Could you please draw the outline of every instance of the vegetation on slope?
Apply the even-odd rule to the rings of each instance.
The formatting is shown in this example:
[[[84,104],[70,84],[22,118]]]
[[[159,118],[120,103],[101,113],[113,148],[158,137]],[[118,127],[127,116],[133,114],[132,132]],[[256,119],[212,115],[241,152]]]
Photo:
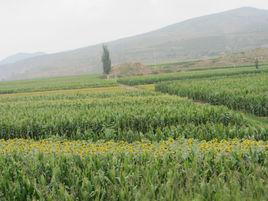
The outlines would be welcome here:
[[[246,76],[240,76],[224,78],[205,80],[190,80],[173,82],[169,82],[163,83],[156,85],[156,90],[164,93],[175,94],[180,96],[184,96],[189,97],[195,100],[199,100],[208,102],[215,105],[225,105],[230,108],[236,110],[240,110],[244,111],[260,116],[268,116],[268,73],[259,73],[261,74]]]
[[[212,78],[220,76],[231,76],[245,74],[257,74],[261,72],[268,72],[268,65],[261,67],[263,68],[259,71],[258,69],[257,71],[255,67],[239,67],[235,68],[217,69],[210,70],[192,71],[187,71],[175,73],[169,73],[153,75],[138,76],[128,77],[118,79],[118,83],[129,85],[136,85],[151,84],[159,82],[177,80],[197,79],[206,78]]]
[[[254,62],[257,57],[261,66],[263,66],[268,63],[268,48],[256,48],[258,49],[254,49],[233,53],[226,53],[220,56],[212,58],[205,59],[191,60],[174,62],[168,63],[164,63],[148,65],[149,68],[150,66],[151,71],[155,73],[172,72],[188,70],[202,70],[215,69],[224,68],[245,67],[249,67],[254,65]]]

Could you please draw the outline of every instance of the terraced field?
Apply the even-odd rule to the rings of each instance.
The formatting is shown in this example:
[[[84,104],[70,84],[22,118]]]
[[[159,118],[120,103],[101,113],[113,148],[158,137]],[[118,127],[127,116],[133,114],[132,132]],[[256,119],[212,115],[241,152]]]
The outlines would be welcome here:
[[[118,80],[119,83],[129,85],[137,85],[152,84],[160,82],[179,80],[200,79],[207,79],[211,78],[214,79],[215,77],[232,76],[241,75],[256,74],[266,72],[268,72],[268,66],[266,65],[261,67],[263,68],[257,71],[255,67],[240,67],[230,68],[216,69],[210,70],[188,71],[184,71],[176,73],[156,74],[149,75],[143,76],[137,76],[122,78]]]
[[[213,80],[191,80],[175,82],[165,83],[160,84],[156,86],[156,90],[162,92],[191,98],[195,100],[199,100],[208,102],[215,105],[225,105],[230,108],[236,110],[240,110],[251,113],[255,115],[262,116],[268,116],[268,73],[262,73],[255,75],[239,76],[227,78],[221,78]]]
[[[268,200],[268,194],[268,129],[265,119],[252,115],[257,115],[266,110],[254,110],[251,115],[231,109],[244,110],[224,104],[224,99],[233,98],[235,103],[243,97],[253,106],[258,104],[267,88],[265,72],[237,74],[237,70],[228,73],[233,77],[212,76],[214,71],[191,72],[192,80],[161,83],[156,86],[156,92],[153,85],[131,86],[118,85],[114,80],[102,80],[96,85],[96,78],[84,77],[75,84],[70,80],[61,78],[60,84],[51,80],[44,80],[35,87],[37,81],[29,82],[27,86],[11,83],[0,84],[0,91],[7,94],[0,94],[0,200],[164,200]],[[226,93],[218,98],[221,103],[214,105],[194,101],[177,95],[190,97],[188,91],[195,89],[195,86],[205,86],[200,89],[200,94],[214,90],[223,91],[228,88],[236,91],[231,94]],[[192,79],[203,77],[209,77],[209,81]],[[255,96],[254,102],[246,96]]]

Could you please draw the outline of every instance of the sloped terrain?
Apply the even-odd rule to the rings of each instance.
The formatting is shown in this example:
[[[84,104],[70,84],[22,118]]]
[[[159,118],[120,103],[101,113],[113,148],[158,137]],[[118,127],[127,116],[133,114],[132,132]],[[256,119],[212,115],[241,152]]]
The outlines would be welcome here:
[[[172,62],[180,60],[195,59],[214,57],[222,54],[226,52],[236,52],[261,47],[268,47],[268,11],[252,8],[241,8],[233,10],[192,19],[179,23],[151,32],[132,37],[130,37],[107,43],[111,51],[112,61],[114,65],[123,63],[136,62],[140,62],[146,64]],[[101,63],[100,59],[101,53],[101,44],[97,45],[74,50],[41,56],[21,61],[14,64],[4,65],[0,66],[0,79],[21,79],[65,75],[72,75],[101,72]]]

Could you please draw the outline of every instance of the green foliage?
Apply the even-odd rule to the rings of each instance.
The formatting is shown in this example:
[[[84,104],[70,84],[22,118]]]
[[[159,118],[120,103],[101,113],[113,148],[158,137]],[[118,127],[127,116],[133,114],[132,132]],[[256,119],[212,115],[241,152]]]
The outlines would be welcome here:
[[[103,69],[103,73],[107,75],[110,73],[111,69],[111,63],[110,54],[108,49],[107,46],[103,45],[103,52],[102,59]]]
[[[256,69],[259,69],[259,61],[257,57],[255,60],[255,65]]]
[[[255,150],[248,152],[235,151],[229,154],[220,154],[213,152],[202,153],[193,149],[183,149],[172,154],[168,153],[160,156],[156,156],[152,154],[122,154],[92,155],[85,158],[81,158],[75,155],[48,155],[38,154],[30,155],[16,154],[0,155],[0,200],[112,200],[161,200],[165,201],[180,200],[202,200],[207,201],[228,200],[232,201],[249,200],[267,200],[268,196],[267,192],[268,180],[268,157],[267,152],[262,152]]]
[[[172,95],[129,87],[110,87],[88,88],[94,86],[107,86],[116,85],[115,80],[103,80],[95,76],[80,76],[69,78],[58,78],[18,82],[0,83],[0,93],[32,92],[33,93],[0,94],[0,138],[31,138],[31,140],[16,139],[12,140],[0,140],[0,200],[151,200],[161,200],[165,201],[182,200],[220,201],[225,200],[268,200],[268,161],[267,142],[251,140],[268,140],[268,127],[242,113],[230,110],[225,106],[214,106],[207,104],[199,104],[187,99]],[[262,95],[267,92],[267,74],[250,69],[239,69],[228,72],[226,70],[212,71],[186,72],[171,78],[166,74],[156,80],[170,79],[180,79],[209,77],[210,81],[202,80],[192,80],[162,83],[155,88],[162,92],[197,97],[211,97],[215,104],[224,104],[232,108],[234,103],[241,105],[248,103],[256,114],[266,113],[267,99],[262,100]],[[247,77],[233,77],[214,79],[213,74],[217,76],[243,74]],[[74,89],[72,90],[56,90],[58,89]],[[44,140],[38,140],[43,138],[51,138]],[[213,140],[207,142],[202,140]]]
[[[155,75],[137,76],[122,78],[118,80],[118,83],[129,85],[134,85],[151,84],[165,81],[180,80],[195,79],[208,78],[212,78],[220,76],[231,76],[245,74],[255,74],[260,73],[260,71],[256,71],[256,67],[238,67],[238,68],[216,69],[210,70],[188,71],[184,71],[176,73],[170,73]],[[268,66],[261,67],[263,72],[268,72]]]
[[[55,135],[63,136],[72,139],[91,139],[95,141],[100,139],[111,140],[125,140],[129,141],[140,140],[144,138],[157,141],[171,137],[176,138],[180,136],[191,137],[202,139],[210,139],[217,138],[222,139],[240,137],[253,137],[257,139],[266,139],[268,130],[259,128],[251,123],[242,115],[231,111],[224,107],[218,107],[206,105],[198,105],[186,99],[183,99],[176,96],[165,95],[152,92],[134,91],[131,92],[121,91],[116,92],[117,88],[114,88],[115,92],[98,93],[98,89],[95,89],[91,92],[78,94],[76,90],[67,94],[63,92],[55,93],[36,94],[23,96],[4,96],[0,97],[1,102],[0,106],[0,137],[5,139],[21,137],[38,139]]]
[[[260,116],[268,116],[268,73],[260,73],[260,74],[248,76],[240,76],[236,77],[224,78],[212,80],[193,80],[173,82],[161,83],[156,86],[156,90],[166,93],[175,94],[181,96],[186,96],[191,98],[195,100],[199,100],[208,102],[215,105],[225,105],[230,108],[236,110],[240,110],[244,111]]]
[[[116,81],[111,79],[109,80],[103,79],[98,75],[82,75],[80,76],[61,77],[53,78],[49,78],[30,80],[11,81],[7,82],[0,82],[0,94],[18,93],[23,92],[28,92],[47,91],[58,90],[75,89],[79,89],[91,87],[100,87],[111,86],[116,85]]]

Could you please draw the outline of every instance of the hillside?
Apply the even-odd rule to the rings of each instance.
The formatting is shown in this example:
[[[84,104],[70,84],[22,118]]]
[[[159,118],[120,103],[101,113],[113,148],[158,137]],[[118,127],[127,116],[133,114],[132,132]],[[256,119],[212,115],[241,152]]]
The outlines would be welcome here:
[[[125,63],[118,65],[113,66],[111,74],[112,77],[119,77],[134,76],[152,74],[168,73],[182,71],[202,70],[207,69],[227,68],[234,67],[255,66],[255,59],[258,58],[260,67],[268,64],[268,48],[257,48],[249,50],[233,53],[227,53],[220,56],[215,57],[211,58],[194,60],[187,60],[174,62],[146,65],[139,63]]]
[[[151,65],[146,66],[150,68],[151,68],[152,73],[172,72],[176,71],[187,70],[201,69],[214,68],[235,67],[240,66],[251,66],[255,65],[255,58],[258,58],[259,62],[259,66],[260,65],[268,64],[268,48],[255,48],[257,49],[253,49],[234,53],[227,53],[213,58],[183,61],[167,63]]]
[[[10,64],[14,63],[27,59],[43,55],[45,55],[45,53],[41,52],[37,52],[35,53],[18,53],[14,55],[12,55],[0,61],[0,65]]]
[[[268,11],[246,7],[220,13],[187,20],[155,31],[107,43],[111,51],[112,60],[114,64],[133,62],[140,62],[146,64],[170,62],[181,60],[187,60],[200,59],[218,56],[228,52],[236,52],[261,47],[268,47]],[[88,73],[96,73],[101,71],[101,64],[100,60],[101,50],[101,44],[59,53],[40,56],[24,60],[13,64],[9,64],[0,66],[0,79],[22,79],[53,76],[74,75]]]

